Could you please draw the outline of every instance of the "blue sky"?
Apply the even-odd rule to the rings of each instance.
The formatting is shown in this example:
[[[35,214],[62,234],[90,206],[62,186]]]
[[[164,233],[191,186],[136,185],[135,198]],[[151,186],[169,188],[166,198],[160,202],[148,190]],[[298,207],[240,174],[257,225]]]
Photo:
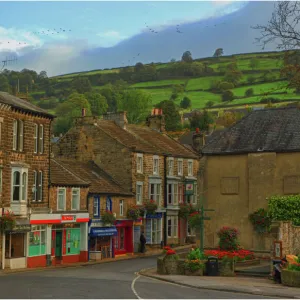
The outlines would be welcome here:
[[[242,3],[231,1],[220,2],[216,1],[191,2],[185,1],[148,2],[144,1],[132,2],[123,1],[75,2],[71,1],[61,2],[40,2],[0,2],[0,51],[10,50],[19,52],[42,47],[46,45],[71,43],[75,40],[82,40],[89,47],[110,47],[115,45],[119,42],[147,30],[147,26],[158,30],[164,27],[193,21],[236,10]]]

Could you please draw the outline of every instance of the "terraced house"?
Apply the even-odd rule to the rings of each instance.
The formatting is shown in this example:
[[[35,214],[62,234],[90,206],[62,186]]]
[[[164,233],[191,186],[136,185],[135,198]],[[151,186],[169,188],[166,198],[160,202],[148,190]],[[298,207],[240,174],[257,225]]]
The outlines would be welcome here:
[[[5,215],[12,212],[15,216],[16,220],[15,226],[2,226],[1,231],[1,261],[2,269],[6,268],[21,268],[27,266],[27,260],[36,255],[46,254],[47,250],[43,245],[45,237],[41,231],[46,229],[42,226],[39,228],[31,227],[30,222],[30,218],[41,213],[48,213],[48,208],[49,196],[48,189],[49,173],[50,125],[54,117],[43,110],[22,99],[15,97],[4,92],[0,92],[0,186],[1,220],[5,220]],[[37,234],[41,237],[39,244],[35,244],[33,237]],[[36,251],[32,250],[37,247]]]
[[[165,131],[164,116],[161,110],[153,110],[151,115],[147,119],[147,126],[130,125],[127,121],[126,112],[104,114],[102,120],[98,117],[86,117],[83,109],[83,116],[76,120],[76,125],[60,138],[55,147],[55,156],[60,157],[71,157],[79,161],[87,161],[92,160],[106,172],[110,174],[128,192],[135,194],[136,205],[142,206],[145,200],[151,199],[156,201],[158,208],[155,214],[146,214],[143,219],[142,229],[140,225],[132,223],[134,230],[135,251],[138,251],[138,247],[141,230],[144,229],[148,245],[159,246],[162,242],[175,244],[184,243],[187,235],[192,234],[185,221],[178,219],[179,203],[187,200],[196,206],[198,190],[197,184],[198,162],[198,155],[192,150],[187,148],[168,136]],[[192,191],[192,196],[187,196],[186,186]]]

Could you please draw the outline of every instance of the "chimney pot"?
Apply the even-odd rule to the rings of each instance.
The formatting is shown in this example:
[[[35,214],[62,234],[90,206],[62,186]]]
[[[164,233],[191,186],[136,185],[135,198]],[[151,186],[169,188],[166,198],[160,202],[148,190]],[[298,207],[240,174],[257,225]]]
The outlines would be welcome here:
[[[86,109],[84,108],[82,108],[82,117],[85,117],[86,115]]]

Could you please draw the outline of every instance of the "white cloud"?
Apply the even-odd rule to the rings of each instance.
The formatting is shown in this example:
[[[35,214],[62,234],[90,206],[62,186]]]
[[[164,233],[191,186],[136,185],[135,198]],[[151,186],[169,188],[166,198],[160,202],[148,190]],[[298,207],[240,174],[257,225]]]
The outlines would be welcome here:
[[[225,1],[216,0],[212,0],[212,4],[216,6],[222,6],[227,5],[232,3],[234,1],[230,1],[224,0]]]
[[[103,39],[99,41],[100,46],[105,47],[111,47],[124,40],[128,38],[128,36],[124,35],[123,36],[120,32],[113,30],[107,30],[109,31],[99,33],[96,35],[102,38]]]

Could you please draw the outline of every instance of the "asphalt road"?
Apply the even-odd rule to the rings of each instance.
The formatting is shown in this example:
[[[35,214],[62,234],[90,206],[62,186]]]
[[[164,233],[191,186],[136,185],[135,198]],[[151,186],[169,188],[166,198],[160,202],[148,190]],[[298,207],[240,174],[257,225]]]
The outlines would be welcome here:
[[[155,267],[157,258],[149,257],[94,265],[88,265],[83,267],[56,269],[43,270],[20,273],[14,273],[0,276],[0,299],[51,299],[55,298],[62,299],[97,299],[101,298],[112,299],[171,299],[246,299],[261,299],[264,297],[243,294],[194,289],[173,284],[144,277],[139,277],[135,273],[144,268]]]

